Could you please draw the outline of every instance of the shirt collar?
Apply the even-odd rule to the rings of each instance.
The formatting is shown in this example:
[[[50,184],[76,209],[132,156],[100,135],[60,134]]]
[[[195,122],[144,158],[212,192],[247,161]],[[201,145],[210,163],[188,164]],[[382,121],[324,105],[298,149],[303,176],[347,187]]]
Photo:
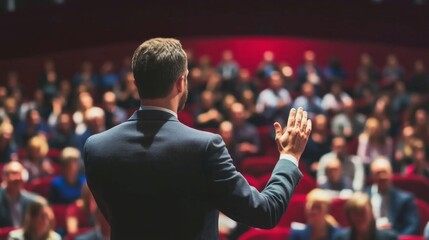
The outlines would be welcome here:
[[[157,110],[167,112],[173,115],[177,118],[178,118],[177,113],[169,109],[161,107],[155,106],[140,106],[139,110]]]

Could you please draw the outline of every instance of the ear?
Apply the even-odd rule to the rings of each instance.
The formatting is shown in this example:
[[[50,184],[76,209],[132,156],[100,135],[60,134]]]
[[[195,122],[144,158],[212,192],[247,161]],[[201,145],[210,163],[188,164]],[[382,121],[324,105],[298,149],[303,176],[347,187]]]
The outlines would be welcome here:
[[[177,79],[176,84],[176,88],[178,92],[178,93],[182,93],[184,91],[185,87],[185,79],[184,75],[182,75]]]

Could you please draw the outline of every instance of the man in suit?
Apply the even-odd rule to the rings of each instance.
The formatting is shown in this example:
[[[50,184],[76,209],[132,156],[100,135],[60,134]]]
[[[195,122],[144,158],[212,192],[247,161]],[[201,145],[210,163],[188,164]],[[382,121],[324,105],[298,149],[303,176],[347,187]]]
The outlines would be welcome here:
[[[277,144],[280,154],[280,158],[265,189],[261,192],[250,186],[242,175],[236,169],[223,141],[219,135],[192,129],[179,122],[176,113],[184,108],[187,95],[187,65],[186,54],[177,40],[157,38],[146,41],[137,48],[133,56],[132,65],[135,81],[141,100],[140,110],[136,111],[129,120],[104,132],[92,136],[87,140],[84,151],[84,159],[88,184],[99,207],[111,226],[111,239],[218,239],[218,211],[239,222],[252,226],[263,228],[272,228],[278,223],[287,207],[295,188],[302,176],[297,166],[311,131],[311,123],[305,111],[292,109],[285,130],[278,122],[274,123]]]
[[[21,227],[23,223],[25,212],[30,203],[37,201],[47,203],[44,198],[35,194],[23,190],[23,174],[24,168],[21,163],[16,161],[12,161],[4,166],[3,171],[3,179],[5,182],[5,187],[2,189],[0,189],[0,227]]]
[[[374,182],[366,191],[370,196],[374,214],[377,223],[377,227],[383,229],[393,229],[400,235],[412,235],[417,234],[419,227],[419,219],[414,197],[409,193],[400,190],[392,186],[392,175],[393,177],[392,168],[390,162],[387,158],[380,156],[373,160],[371,164],[371,174]]]

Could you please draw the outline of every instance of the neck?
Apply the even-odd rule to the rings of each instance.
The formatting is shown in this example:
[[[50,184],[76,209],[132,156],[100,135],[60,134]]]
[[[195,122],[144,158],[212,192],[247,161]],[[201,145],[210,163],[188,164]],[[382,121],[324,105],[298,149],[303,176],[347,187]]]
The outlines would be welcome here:
[[[167,99],[162,98],[158,99],[141,99],[140,104],[141,102],[141,106],[153,106],[165,108],[171,110],[176,113],[177,113],[178,109],[178,103],[172,99]]]

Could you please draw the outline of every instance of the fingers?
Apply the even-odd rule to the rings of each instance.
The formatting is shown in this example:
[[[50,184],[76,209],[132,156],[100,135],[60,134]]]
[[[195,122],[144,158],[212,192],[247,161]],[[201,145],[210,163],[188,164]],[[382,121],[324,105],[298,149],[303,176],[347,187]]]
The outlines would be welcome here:
[[[305,132],[307,135],[308,137],[310,135],[312,128],[312,124],[311,120],[307,120],[306,128]]]
[[[296,113],[296,109],[294,108],[293,107],[290,111],[288,121],[286,128],[293,128],[295,123]]]
[[[301,125],[300,126],[301,132],[305,132],[307,124],[307,120],[308,114],[306,111],[304,111],[302,117]]]
[[[300,129],[301,127],[302,120],[303,114],[303,108],[301,107],[299,107],[297,113],[296,112],[295,124],[294,128]]]

